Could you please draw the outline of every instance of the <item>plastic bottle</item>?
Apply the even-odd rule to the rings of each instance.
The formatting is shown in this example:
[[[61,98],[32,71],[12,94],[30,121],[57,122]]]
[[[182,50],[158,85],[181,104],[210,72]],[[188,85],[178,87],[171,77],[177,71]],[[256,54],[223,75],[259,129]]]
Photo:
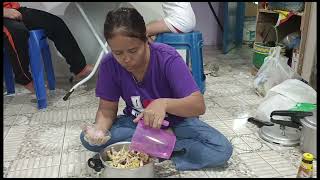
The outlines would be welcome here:
[[[304,153],[303,156],[299,169],[298,168],[297,178],[312,178],[313,174],[313,162],[314,156],[310,153]]]

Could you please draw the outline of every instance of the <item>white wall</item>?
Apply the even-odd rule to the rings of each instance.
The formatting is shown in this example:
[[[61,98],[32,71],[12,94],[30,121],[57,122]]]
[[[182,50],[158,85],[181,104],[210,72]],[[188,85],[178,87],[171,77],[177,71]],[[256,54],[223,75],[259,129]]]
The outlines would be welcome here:
[[[204,45],[213,45],[217,46],[222,44],[222,32],[207,2],[191,2],[192,7],[194,11],[196,18],[196,28],[194,29],[201,31],[203,35],[204,43]],[[212,5],[222,25],[223,25],[222,6],[222,2],[211,2]]]

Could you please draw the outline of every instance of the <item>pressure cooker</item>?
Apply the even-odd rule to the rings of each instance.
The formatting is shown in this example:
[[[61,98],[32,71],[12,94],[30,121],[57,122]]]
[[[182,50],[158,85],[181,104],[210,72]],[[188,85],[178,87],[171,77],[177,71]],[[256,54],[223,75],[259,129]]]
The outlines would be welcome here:
[[[260,128],[259,131],[259,135],[262,139],[267,141],[273,143],[279,144],[283,146],[293,146],[300,145],[300,149],[304,152],[312,153],[316,158],[317,154],[317,121],[316,117],[317,113],[315,108],[313,111],[309,112],[299,111],[295,111],[283,110],[273,111],[270,116],[270,121],[272,122],[267,121],[263,121],[250,117],[247,121],[256,125]],[[275,116],[281,117],[279,116],[285,117],[280,120],[273,117]]]

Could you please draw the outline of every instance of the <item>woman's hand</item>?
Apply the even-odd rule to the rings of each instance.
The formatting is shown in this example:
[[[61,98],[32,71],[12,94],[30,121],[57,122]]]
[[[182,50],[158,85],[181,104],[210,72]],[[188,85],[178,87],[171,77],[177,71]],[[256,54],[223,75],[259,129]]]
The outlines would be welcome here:
[[[153,100],[142,113],[141,113],[133,120],[135,123],[139,121],[142,117],[144,120],[144,124],[153,128],[160,128],[165,117],[166,113],[166,104],[167,104],[165,99],[160,98],[160,99]]]
[[[20,12],[15,9],[7,8],[3,8],[3,17],[9,18],[11,19],[20,20],[20,21],[22,20],[22,16]]]
[[[89,144],[98,145],[104,144],[111,138],[110,135],[109,131],[104,127],[98,124],[92,124],[88,125],[84,125],[82,128],[83,131],[85,136],[85,139]]]

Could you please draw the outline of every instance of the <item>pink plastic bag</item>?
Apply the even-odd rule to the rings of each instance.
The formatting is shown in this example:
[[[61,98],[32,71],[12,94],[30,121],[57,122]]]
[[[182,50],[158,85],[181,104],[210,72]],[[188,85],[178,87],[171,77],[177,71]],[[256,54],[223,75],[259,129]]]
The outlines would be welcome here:
[[[141,119],[138,123],[137,127],[133,136],[132,139],[130,147],[133,150],[143,152],[152,156],[167,159],[169,159],[173,151],[175,144],[176,140],[176,136],[172,133],[166,131],[162,129],[153,128],[145,125],[143,119]],[[163,125],[168,126],[169,122],[165,120],[164,119],[163,124]]]

